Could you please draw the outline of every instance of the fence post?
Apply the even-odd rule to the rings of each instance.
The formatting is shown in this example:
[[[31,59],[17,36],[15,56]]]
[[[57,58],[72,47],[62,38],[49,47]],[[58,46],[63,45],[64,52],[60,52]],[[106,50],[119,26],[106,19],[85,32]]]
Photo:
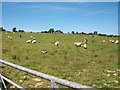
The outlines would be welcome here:
[[[50,83],[51,84],[50,89],[53,90],[60,90],[54,81],[51,80]]]

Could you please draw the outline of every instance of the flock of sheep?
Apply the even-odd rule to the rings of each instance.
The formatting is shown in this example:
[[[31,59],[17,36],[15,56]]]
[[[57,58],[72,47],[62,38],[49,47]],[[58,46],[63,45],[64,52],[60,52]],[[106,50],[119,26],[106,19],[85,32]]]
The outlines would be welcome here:
[[[74,45],[77,47],[84,47],[82,48],[87,49],[88,39],[86,38],[84,38],[84,42],[74,42]],[[35,37],[31,36],[30,35],[30,39],[26,41],[26,43],[31,44],[37,43],[36,42],[36,41]],[[117,44],[119,43],[119,40],[109,40],[109,42]],[[58,47],[60,44],[60,43],[61,42],[57,41],[53,43],[55,44],[54,45]],[[46,50],[42,50],[42,54],[44,54],[44,57],[47,52]],[[8,36],[8,39],[12,40],[12,37],[10,36]],[[104,43],[106,43],[106,40],[101,41]],[[23,37],[21,36],[21,34],[19,38]]]
[[[36,39],[32,36],[29,37],[32,38],[26,41],[28,43],[32,43],[32,44],[36,43]]]
[[[119,40],[114,41],[116,40],[109,40],[109,42],[117,44],[119,43]],[[105,41],[107,40],[103,40],[103,43],[107,42]]]
[[[10,36],[8,36],[8,39],[12,40],[12,37]]]
[[[77,47],[84,47],[82,48],[87,49],[87,43],[88,41],[86,37],[84,40],[84,44],[83,42],[76,42],[73,44]],[[32,44],[36,43],[36,39],[34,38],[32,37],[34,36],[30,36],[31,39],[27,40],[26,43]],[[60,42],[59,41],[55,41],[57,42],[54,42],[55,46],[59,46]]]
[[[74,45],[77,47],[83,47],[84,49],[88,49],[87,48],[88,39],[86,38],[85,37],[84,42],[74,42]],[[36,43],[36,39],[32,36],[30,36],[30,39],[25,42],[31,44],[32,44]],[[109,42],[117,44],[119,43],[119,40],[109,40]],[[59,46],[60,42],[59,41],[55,41],[57,42],[54,42],[55,46]],[[8,36],[8,39],[12,40],[12,37],[10,36]],[[106,43],[106,40],[101,41],[104,43]],[[22,37],[20,34],[20,39]]]
[[[73,44],[77,47],[84,47],[82,48],[87,49],[87,42],[84,38],[84,43],[82,42],[76,42]]]

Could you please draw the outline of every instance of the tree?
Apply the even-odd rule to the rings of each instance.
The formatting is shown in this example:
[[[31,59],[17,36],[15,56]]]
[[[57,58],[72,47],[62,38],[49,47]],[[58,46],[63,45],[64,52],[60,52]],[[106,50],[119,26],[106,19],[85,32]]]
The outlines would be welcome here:
[[[48,31],[48,33],[54,33],[55,32],[54,28],[50,28]]]
[[[55,33],[64,33],[60,30],[56,30]]]
[[[7,31],[2,27],[0,27],[0,31]]]
[[[73,31],[70,33],[75,34],[75,32]]]
[[[24,30],[20,30],[17,32],[24,32]]]
[[[48,33],[48,31],[41,31],[41,33]]]
[[[102,36],[108,36],[106,34],[102,34]]]
[[[97,35],[102,36],[102,34],[100,33]]]
[[[93,34],[96,35],[99,33],[96,31],[95,30]]]
[[[13,32],[17,32],[16,27],[15,27],[11,30],[13,30]]]
[[[93,35],[93,33],[91,32],[89,33],[87,34],[89,35]]]
[[[48,31],[44,31],[44,33],[48,33]]]
[[[78,34],[78,32],[75,33]]]
[[[82,33],[78,33],[81,34],[87,34],[83,32],[80,32]]]

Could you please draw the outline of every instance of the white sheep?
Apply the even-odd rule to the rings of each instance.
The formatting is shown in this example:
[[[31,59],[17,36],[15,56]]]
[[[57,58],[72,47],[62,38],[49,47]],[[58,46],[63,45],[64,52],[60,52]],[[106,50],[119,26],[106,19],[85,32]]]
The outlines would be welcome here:
[[[36,43],[36,40],[34,40],[33,39],[32,44]]]
[[[103,44],[104,43],[107,41],[103,40]]]
[[[8,36],[8,39],[12,40],[12,37],[10,36]]]
[[[33,36],[30,36],[31,39],[33,39]]]
[[[114,43],[116,41],[112,40],[111,42]]]
[[[87,49],[87,44],[84,44],[82,45],[84,49]]]
[[[48,51],[44,50],[43,49],[42,54],[46,54],[47,52]]]
[[[30,43],[32,42],[32,40],[28,40],[25,42]]]
[[[7,33],[8,32],[4,33],[7,34]]]
[[[111,42],[113,40],[108,40]]]
[[[82,42],[76,42],[73,44],[77,47],[80,47],[82,44]]]
[[[11,36],[8,36],[8,40],[10,37]]]
[[[10,40],[12,40],[12,37],[10,37]]]
[[[117,40],[116,39],[115,44],[118,44],[119,42],[119,40]]]
[[[35,38],[32,39],[35,40]]]
[[[42,50],[42,54],[44,55],[45,58],[45,54],[48,52],[46,50]]]
[[[58,42],[53,43],[57,46],[61,43],[57,41]]]

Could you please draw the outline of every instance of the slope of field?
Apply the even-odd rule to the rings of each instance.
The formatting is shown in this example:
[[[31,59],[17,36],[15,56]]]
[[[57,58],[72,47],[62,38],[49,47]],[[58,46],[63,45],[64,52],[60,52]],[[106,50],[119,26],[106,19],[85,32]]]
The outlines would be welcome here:
[[[2,59],[31,69],[61,78],[65,79],[85,85],[97,88],[111,88],[118,87],[118,45],[113,43],[110,43],[109,40],[112,39],[116,40],[119,38],[115,37],[105,37],[99,36],[93,37],[86,35],[74,35],[56,34],[52,34],[32,33],[22,33],[22,38],[19,38],[20,33],[6,33],[8,34],[3,33],[2,36]],[[36,78],[36,77],[26,73],[11,68],[4,65],[3,71],[1,72],[12,80],[24,87],[35,87],[36,82],[32,81],[32,78]],[[81,47],[75,47],[73,42],[82,41],[82,43],[85,37],[87,37],[89,41],[87,46],[89,48],[85,49]],[[26,41],[31,38],[29,37],[32,36],[36,38],[37,42],[38,43],[32,44],[27,44]],[[42,85],[37,87],[49,87],[49,82],[41,79],[42,81]],[[55,41],[59,41],[60,43],[59,47],[56,47],[53,42]],[[44,56],[41,52],[42,50],[46,50],[48,53]],[[25,79],[21,81],[20,80],[22,76],[26,76],[26,79]],[[11,36],[12,36],[12,40],[10,40],[6,37]],[[106,40],[106,43],[102,43],[102,40]]]
[[[0,30],[0,58],[2,58],[2,32]]]

